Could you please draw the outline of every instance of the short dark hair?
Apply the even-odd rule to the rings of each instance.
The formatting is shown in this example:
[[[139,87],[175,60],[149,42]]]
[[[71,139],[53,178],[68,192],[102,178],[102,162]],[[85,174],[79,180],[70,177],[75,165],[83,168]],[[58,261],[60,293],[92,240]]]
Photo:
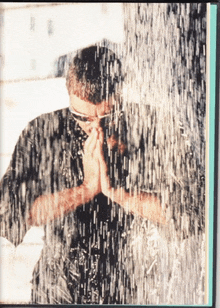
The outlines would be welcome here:
[[[79,50],[75,56],[70,66],[67,74],[66,83],[69,94],[74,94],[81,98],[94,104],[98,104],[112,96],[116,96],[119,89],[123,80],[121,62],[117,57],[115,53],[106,47],[102,47],[94,45],[83,49]]]

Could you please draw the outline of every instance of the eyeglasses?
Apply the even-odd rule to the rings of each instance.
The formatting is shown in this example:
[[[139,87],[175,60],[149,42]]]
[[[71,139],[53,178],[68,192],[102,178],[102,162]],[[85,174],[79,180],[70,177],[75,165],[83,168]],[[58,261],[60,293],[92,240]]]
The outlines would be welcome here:
[[[110,124],[114,122],[118,117],[118,119],[122,116],[123,112],[124,111],[119,111],[113,112],[100,116],[93,117],[91,116],[87,116],[83,114],[77,113],[79,112],[73,111],[70,107],[69,109],[74,118],[78,120],[87,123],[85,124],[89,124],[92,122],[96,119],[98,118],[103,124],[103,121],[105,126]]]

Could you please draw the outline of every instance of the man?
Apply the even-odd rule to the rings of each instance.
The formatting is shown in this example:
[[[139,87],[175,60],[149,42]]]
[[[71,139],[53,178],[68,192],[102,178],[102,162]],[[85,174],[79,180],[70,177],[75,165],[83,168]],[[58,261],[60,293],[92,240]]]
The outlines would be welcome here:
[[[1,236],[5,236],[16,245],[20,243],[27,229],[32,225],[45,225],[45,246],[41,258],[33,273],[33,291],[32,298],[34,303],[111,304],[129,303],[129,299],[132,295],[132,286],[123,261],[126,256],[123,252],[126,246],[126,234],[133,218],[134,213],[158,223],[166,223],[158,197],[130,188],[129,175],[129,155],[126,142],[126,127],[119,92],[123,80],[120,62],[112,51],[102,47],[92,46],[78,52],[69,69],[66,83],[70,99],[70,107],[40,116],[29,123],[17,142],[10,165],[1,182],[1,205],[3,213],[1,217]]]

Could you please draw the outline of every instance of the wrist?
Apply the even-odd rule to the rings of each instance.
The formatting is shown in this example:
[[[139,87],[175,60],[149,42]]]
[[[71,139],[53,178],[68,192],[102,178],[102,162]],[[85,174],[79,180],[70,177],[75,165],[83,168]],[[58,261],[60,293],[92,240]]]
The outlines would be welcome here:
[[[113,198],[114,192],[115,191],[114,188],[108,187],[110,188],[106,188],[102,189],[102,193],[107,197],[111,199]]]
[[[108,188],[106,188],[103,192],[103,194],[107,197],[113,201],[111,202],[115,202],[121,205],[123,202],[125,197],[125,193],[123,189],[110,187]]]
[[[84,202],[87,202],[94,198],[99,192],[97,188],[96,188],[92,185],[85,181],[84,181],[82,185],[81,186],[83,193]]]

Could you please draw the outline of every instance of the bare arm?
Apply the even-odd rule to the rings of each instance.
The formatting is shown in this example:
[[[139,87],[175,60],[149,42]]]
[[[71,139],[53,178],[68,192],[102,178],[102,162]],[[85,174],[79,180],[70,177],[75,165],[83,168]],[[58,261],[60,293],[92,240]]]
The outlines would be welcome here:
[[[30,215],[29,223],[36,226],[47,223],[49,221],[53,220],[58,217],[61,217],[67,213],[76,209],[76,207],[81,205],[89,201],[94,197],[90,189],[86,185],[82,184],[81,186],[63,190],[64,191],[58,192],[53,194],[43,195],[37,198],[34,203],[31,210]]]
[[[128,211],[132,213],[137,214],[146,219],[148,219],[156,223],[165,224],[167,223],[165,216],[163,212],[159,198],[155,195],[150,193],[141,192],[137,193],[132,193],[132,194],[127,192],[122,188],[118,189],[109,190],[105,193],[112,201],[116,202],[122,206]]]

